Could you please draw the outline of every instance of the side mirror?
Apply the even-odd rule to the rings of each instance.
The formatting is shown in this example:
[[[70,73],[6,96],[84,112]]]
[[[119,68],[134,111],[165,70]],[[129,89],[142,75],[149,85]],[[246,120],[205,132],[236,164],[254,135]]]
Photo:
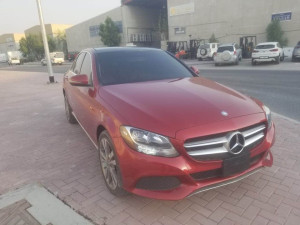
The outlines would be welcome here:
[[[84,74],[79,74],[81,75],[76,75],[69,78],[69,82],[71,85],[78,86],[88,86],[90,85],[89,82],[88,76]]]
[[[200,73],[198,68],[194,66],[191,66],[190,68],[195,74],[199,75]]]

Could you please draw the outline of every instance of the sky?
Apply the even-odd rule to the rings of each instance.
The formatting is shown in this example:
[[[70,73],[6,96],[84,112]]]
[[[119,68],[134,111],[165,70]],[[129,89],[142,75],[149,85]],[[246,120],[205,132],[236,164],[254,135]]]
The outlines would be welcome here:
[[[44,23],[61,24],[69,24],[74,25],[94,17],[119,6],[121,1],[122,0],[41,0],[42,8],[44,16]],[[39,24],[39,20],[36,0],[0,0],[0,34],[11,33],[23,33],[27,29],[31,27]]]

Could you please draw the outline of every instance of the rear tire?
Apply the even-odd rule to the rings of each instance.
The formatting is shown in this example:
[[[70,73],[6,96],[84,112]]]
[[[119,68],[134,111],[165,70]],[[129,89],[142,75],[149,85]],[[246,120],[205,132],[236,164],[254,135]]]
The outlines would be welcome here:
[[[256,64],[256,63],[252,58],[252,65],[255,66]]]
[[[66,95],[64,95],[65,107],[66,119],[67,117],[68,122],[72,124],[76,124],[77,122],[77,120],[76,119],[72,113],[72,111],[71,106],[70,106]]]
[[[100,166],[105,183],[110,192],[114,195],[119,197],[124,196],[128,194],[122,187],[122,184],[121,173],[118,160],[114,146],[112,141],[107,131],[103,131],[100,135],[98,139],[98,157],[100,162]]]
[[[284,53],[283,55],[280,59],[280,61],[284,61]]]
[[[280,57],[279,56],[275,58],[275,64],[280,64]]]

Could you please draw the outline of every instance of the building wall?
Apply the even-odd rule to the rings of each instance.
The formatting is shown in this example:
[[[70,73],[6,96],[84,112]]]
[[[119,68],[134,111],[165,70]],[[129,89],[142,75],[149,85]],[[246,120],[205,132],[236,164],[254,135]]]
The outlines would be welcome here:
[[[103,46],[103,44],[100,39],[100,35],[91,36],[90,33],[90,29],[91,27],[100,26],[101,22],[102,24],[108,16],[114,21],[122,21],[122,14],[121,7],[119,7],[112,10],[83,22],[72,27],[68,29],[66,29],[66,36],[68,48],[68,51],[80,51],[83,49],[88,48],[92,48],[96,47]],[[122,34],[121,33],[122,41],[122,45],[124,42],[124,38]]]
[[[0,53],[5,53],[9,51],[18,51],[19,49],[19,42],[22,37],[26,37],[25,36],[24,34],[10,33],[12,34],[4,34],[0,36]]]
[[[257,42],[261,42],[266,41],[266,27],[271,21],[271,14],[276,13],[292,11],[292,21],[282,21],[281,23],[286,35],[289,40],[289,45],[293,47],[300,38],[300,13],[299,0],[253,0],[249,1],[233,0],[188,0],[184,1],[180,0],[168,0],[169,36],[170,41],[180,41],[189,40],[189,35],[192,35],[190,39],[209,39],[213,32],[221,43],[230,42],[239,42],[239,38],[243,36],[253,35],[257,36]],[[185,4],[194,4],[194,7],[188,7],[185,13],[179,10]],[[185,28],[185,34],[175,34],[175,28],[181,28],[181,27]],[[182,6],[177,8],[176,6]]]
[[[68,28],[69,28],[73,25],[57,24],[45,24],[46,35],[47,35],[51,37],[56,37],[59,31],[63,32],[64,31]],[[41,35],[41,29],[40,25],[37,25],[30,28],[29,28],[24,31],[26,36],[33,35]]]
[[[96,29],[103,23],[108,16],[115,22],[122,22],[121,31],[121,46],[125,46],[126,44],[131,42],[130,38],[132,34],[146,34],[151,33],[153,41],[152,44],[142,43],[137,43],[137,45],[141,45],[155,47],[160,47],[160,39],[159,35],[157,31],[158,19],[158,10],[156,9],[142,7],[136,6],[130,6],[124,5],[114,9],[98,16],[90,19],[74,26],[66,30],[66,34],[68,47],[68,51],[80,51],[86,48],[105,47],[101,40],[100,36],[95,32],[92,36],[90,30],[91,28]]]

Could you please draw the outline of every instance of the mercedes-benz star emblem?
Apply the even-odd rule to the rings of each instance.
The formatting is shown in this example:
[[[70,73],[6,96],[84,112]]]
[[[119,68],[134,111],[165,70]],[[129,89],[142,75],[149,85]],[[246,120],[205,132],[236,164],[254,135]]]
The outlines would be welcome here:
[[[234,132],[236,133],[232,133],[228,138],[228,142],[226,146],[228,152],[235,155],[241,153],[243,151],[245,144],[245,139],[243,135],[239,132]]]
[[[220,113],[224,116],[228,116],[228,113],[225,111],[223,111]]]

